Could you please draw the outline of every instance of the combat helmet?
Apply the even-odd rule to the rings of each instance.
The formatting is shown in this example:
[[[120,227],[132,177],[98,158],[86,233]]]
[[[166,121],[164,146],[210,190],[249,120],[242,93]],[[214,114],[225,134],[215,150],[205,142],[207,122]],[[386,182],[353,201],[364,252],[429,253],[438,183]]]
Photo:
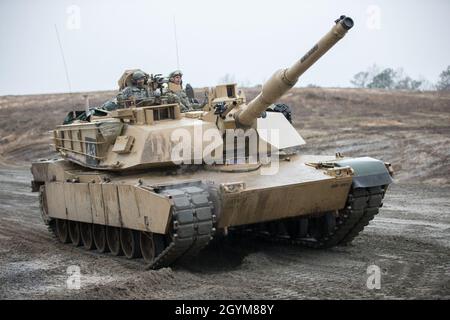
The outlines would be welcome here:
[[[176,70],[172,72],[169,75],[169,79],[174,78],[176,76],[183,76],[183,74],[181,70]]]
[[[120,90],[122,90],[127,87],[132,86],[134,81],[136,81],[133,76],[135,73],[138,80],[143,74],[146,79],[149,79],[149,74],[148,74],[143,71],[139,69],[129,69],[124,72],[118,81],[119,89]]]
[[[143,72],[139,70],[137,71],[135,71],[132,76],[133,81],[137,81],[143,79],[147,78],[146,77],[146,74]]]

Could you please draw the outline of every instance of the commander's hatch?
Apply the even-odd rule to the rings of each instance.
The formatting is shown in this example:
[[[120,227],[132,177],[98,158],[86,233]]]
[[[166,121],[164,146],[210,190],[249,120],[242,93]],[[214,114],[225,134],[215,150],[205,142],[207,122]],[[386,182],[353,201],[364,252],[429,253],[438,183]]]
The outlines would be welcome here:
[[[282,113],[276,112],[266,112],[266,118],[257,118],[257,131],[261,139],[265,141],[274,147],[279,150],[289,148],[297,147],[305,144],[306,143],[297,131],[292,125],[285,117]]]

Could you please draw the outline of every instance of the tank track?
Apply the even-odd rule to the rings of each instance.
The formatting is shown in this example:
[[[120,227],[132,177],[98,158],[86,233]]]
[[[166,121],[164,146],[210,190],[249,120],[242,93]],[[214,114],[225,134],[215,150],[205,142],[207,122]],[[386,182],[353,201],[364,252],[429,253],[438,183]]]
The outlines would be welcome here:
[[[164,189],[160,193],[169,197],[173,200],[172,215],[172,225],[170,229],[170,233],[166,238],[170,241],[165,247],[154,259],[151,263],[146,266],[147,269],[157,269],[169,266],[179,259],[187,259],[196,256],[209,242],[213,238],[215,231],[215,220],[214,209],[211,201],[209,201],[209,193],[207,187],[197,185],[180,188],[171,188]],[[45,189],[41,187],[39,198],[40,210],[45,218],[45,212],[44,196]],[[51,234],[57,239],[55,224],[55,219],[48,220],[50,221],[45,221]]]
[[[209,242],[213,237],[215,230],[214,225],[216,216],[213,213],[213,208],[209,199],[209,194],[206,188],[202,188],[198,186],[188,186],[190,187],[166,189],[160,193],[170,197],[173,201],[172,217],[173,221],[172,230],[171,241],[168,245],[154,260],[151,264],[146,267],[149,269],[155,269],[168,266],[180,258],[187,259],[196,256]]]
[[[295,238],[290,237],[285,234],[270,234],[265,231],[245,230],[243,234],[250,234],[271,242],[283,243],[317,249],[324,249],[339,245],[345,245],[351,242],[378,213],[382,203],[386,190],[385,186],[378,186],[376,187],[351,189],[344,209],[340,210],[338,215],[332,223],[333,229],[319,237]],[[283,220],[278,223],[284,223]],[[321,218],[325,220],[325,216]]]

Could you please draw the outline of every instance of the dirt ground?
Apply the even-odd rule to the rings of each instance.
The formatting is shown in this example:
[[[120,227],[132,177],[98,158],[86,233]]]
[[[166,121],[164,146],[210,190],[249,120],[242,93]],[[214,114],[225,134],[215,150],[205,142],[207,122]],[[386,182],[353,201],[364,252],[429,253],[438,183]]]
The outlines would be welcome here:
[[[292,106],[296,126],[307,142],[303,152],[307,154],[332,154],[340,152],[350,156],[372,156],[392,163],[397,173],[396,182],[389,190],[380,213],[351,245],[320,251],[267,243],[251,238],[232,238],[213,243],[192,263],[154,271],[145,271],[142,261],[112,257],[57,243],[48,232],[39,215],[37,194],[30,192],[29,160],[52,156],[48,131],[54,127],[74,105],[82,106],[82,94],[65,95],[9,96],[0,97],[0,298],[7,299],[218,299],[396,299],[403,298],[450,299],[450,94],[391,92],[348,89],[296,89],[282,100]],[[367,289],[368,269],[373,264],[381,269],[381,289]],[[81,274],[81,289],[67,289],[69,266],[78,266]],[[98,104],[110,97],[114,92],[90,93],[92,104]],[[248,89],[247,98],[257,95],[257,89]]]

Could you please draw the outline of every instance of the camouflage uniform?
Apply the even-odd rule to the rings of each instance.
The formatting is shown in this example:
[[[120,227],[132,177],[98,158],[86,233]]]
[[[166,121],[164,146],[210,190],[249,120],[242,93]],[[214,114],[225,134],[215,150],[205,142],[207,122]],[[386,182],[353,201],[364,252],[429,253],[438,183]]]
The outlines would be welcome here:
[[[190,111],[193,110],[192,104],[191,103],[184,90],[182,90],[178,92],[170,93],[170,94],[176,97],[178,101],[177,102],[181,104],[181,111],[184,112]]]
[[[148,100],[154,97],[154,93],[147,88],[148,87],[135,85],[137,80],[145,79],[145,73],[138,71],[133,74],[133,80],[135,84],[124,89],[117,95],[117,100],[118,104],[122,107],[126,107],[126,102],[131,101],[136,104],[144,100]]]
[[[124,102],[127,100],[134,100],[137,102],[148,99],[154,96],[146,89],[148,88],[140,88],[136,86],[130,86],[132,87],[127,87],[118,94],[117,99],[120,104],[120,102]]]
[[[197,103],[195,103],[191,102],[185,90],[184,90],[181,85],[181,90],[177,91],[174,91],[170,90],[170,85],[168,93],[170,93],[178,98],[178,103],[180,103],[181,107],[181,112],[185,112],[194,110],[200,107],[202,107]],[[178,75],[178,76],[182,76],[183,75],[181,71],[177,70],[172,72],[169,75],[169,81],[173,83],[174,83],[173,78]]]

